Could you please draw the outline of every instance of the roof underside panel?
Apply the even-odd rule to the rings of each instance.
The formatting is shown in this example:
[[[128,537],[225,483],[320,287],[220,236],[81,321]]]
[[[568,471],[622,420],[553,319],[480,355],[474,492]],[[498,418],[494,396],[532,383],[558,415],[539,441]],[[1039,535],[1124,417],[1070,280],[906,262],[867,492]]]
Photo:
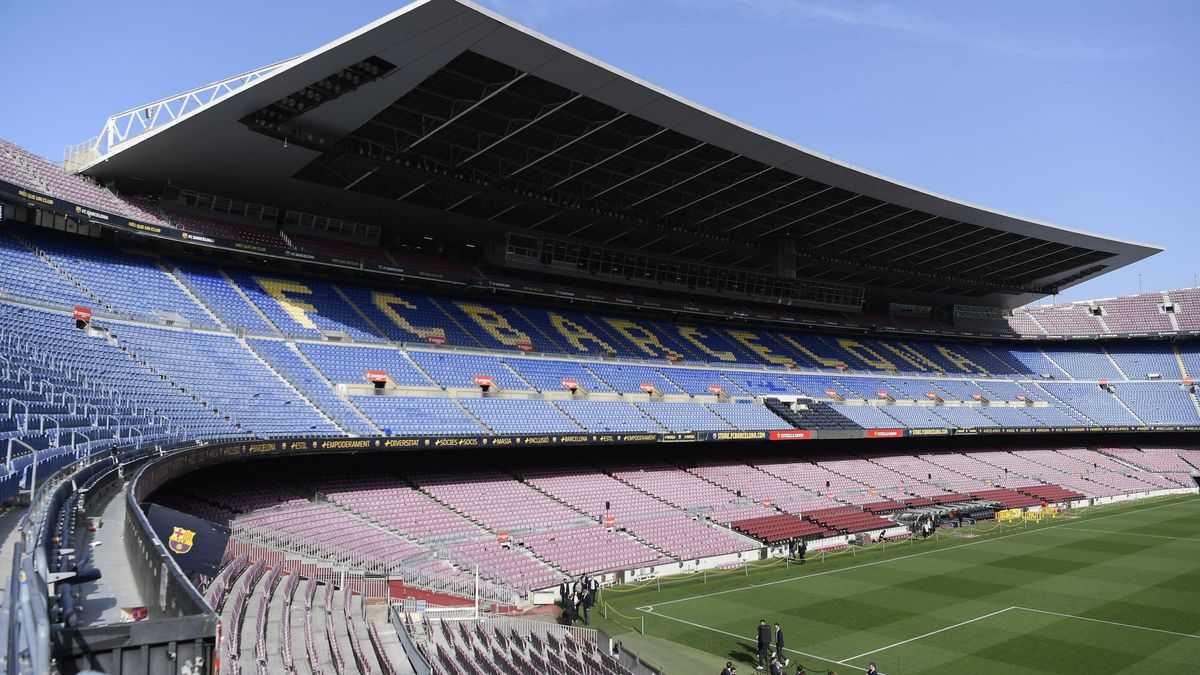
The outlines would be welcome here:
[[[496,228],[747,270],[890,291],[885,295],[933,302],[941,298],[986,298],[988,303],[1018,305],[1154,253],[1156,249],[1026,220],[941,197],[850,167],[743,126],[554,43],[481,8],[454,0],[429,0],[405,8],[311,54],[296,65],[163,130],[147,134],[94,167],[91,172],[109,180],[159,171],[179,184],[233,186],[274,196],[294,194],[301,205],[386,217],[414,206]],[[385,66],[373,83],[342,92],[287,120],[266,117],[272,107],[352,68],[379,58]],[[285,153],[271,148],[272,136],[299,148]],[[210,165],[215,155],[225,160],[219,170]]]
[[[972,296],[998,290],[1033,291],[1048,272],[1098,264],[1113,255],[940,217],[801,176],[658,125],[468,50],[409,91],[299,172],[297,178],[353,190],[559,236],[574,237],[700,261],[731,254],[747,269],[764,270],[773,267],[775,242],[786,237],[798,241],[798,275],[824,280]]]

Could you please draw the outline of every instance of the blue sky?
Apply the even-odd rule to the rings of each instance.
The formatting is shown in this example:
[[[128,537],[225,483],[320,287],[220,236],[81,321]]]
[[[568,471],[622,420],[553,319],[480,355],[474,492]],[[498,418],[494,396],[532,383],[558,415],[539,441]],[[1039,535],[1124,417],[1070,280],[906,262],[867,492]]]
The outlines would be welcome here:
[[[1200,236],[1193,196],[1200,192],[1200,3],[1190,0],[965,2],[958,0],[836,2],[817,0],[486,0],[482,3],[586,53],[743,122],[847,162],[932,191],[1022,216],[1167,247],[1166,253],[1070,290],[1060,300],[1107,297],[1139,290],[1164,289],[1194,285]],[[231,1],[156,3],[0,0],[0,63],[7,64],[9,101],[0,104],[0,135],[57,161],[64,145],[92,137],[112,113],[306,51],[400,7],[403,2]]]

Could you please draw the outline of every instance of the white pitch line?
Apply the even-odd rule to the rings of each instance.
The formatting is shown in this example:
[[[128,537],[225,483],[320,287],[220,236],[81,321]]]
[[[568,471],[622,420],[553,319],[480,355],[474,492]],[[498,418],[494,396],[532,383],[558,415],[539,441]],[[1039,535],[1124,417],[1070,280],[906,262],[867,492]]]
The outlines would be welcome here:
[[[1200,539],[1189,537],[1177,537],[1125,531],[1114,531],[1084,528],[1078,527],[1073,527],[1069,530],[1077,531],[1131,536],[1148,537],[1181,541],[1185,541],[1200,542]]]
[[[975,546],[1033,533],[1043,532],[1073,524],[1073,521],[1031,529],[1024,529],[1019,532],[986,538],[963,544],[895,557],[887,558],[866,563],[758,584],[755,588],[759,588],[798,581],[878,565]],[[749,590],[751,587],[741,586],[740,587],[654,603],[656,607],[669,605]],[[1088,519],[1086,522],[1093,522],[1134,513],[1141,513],[1182,504],[1192,504],[1194,499],[1183,502],[1176,502]]]
[[[757,641],[753,638],[748,638],[737,634],[672,616],[650,611],[648,614],[655,617],[664,618],[697,628],[710,631],[753,644]],[[793,653],[826,662],[851,667],[855,667],[847,661],[841,661],[816,655],[785,647],[783,651]]]
[[[1016,609],[1055,616],[1080,620],[1142,630],[1166,634],[1194,639],[1200,639],[1200,635],[1183,633],[1137,625],[1104,620],[1057,612],[1018,606]]]
[[[852,662],[864,657],[869,656],[884,651],[921,639],[992,617],[1014,609],[1023,609],[1023,608],[1012,606],[948,626],[883,647],[846,658],[846,661]]]

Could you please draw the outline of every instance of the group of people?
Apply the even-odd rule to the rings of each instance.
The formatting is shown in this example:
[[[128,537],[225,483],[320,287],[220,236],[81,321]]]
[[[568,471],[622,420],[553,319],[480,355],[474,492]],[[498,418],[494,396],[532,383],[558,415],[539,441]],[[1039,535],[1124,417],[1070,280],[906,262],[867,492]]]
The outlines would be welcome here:
[[[783,630],[779,623],[774,623],[773,627],[768,625],[765,619],[760,619],[757,629],[758,662],[756,666],[757,671],[767,671],[772,675],[785,675],[784,671],[790,664],[790,660],[785,654],[785,644]],[[737,668],[730,660],[722,671],[720,675],[737,675]],[[865,675],[877,675],[876,664],[870,663]],[[807,675],[807,671],[802,664],[798,664],[794,675]],[[827,675],[837,675],[832,670]]]
[[[783,675],[783,669],[790,664],[790,659],[784,654],[785,646],[783,630],[779,623],[774,623],[773,630],[764,619],[760,619],[757,630],[758,663],[755,668],[761,672],[766,667],[772,675]],[[803,672],[802,665],[797,672]],[[774,642],[774,651],[770,650]]]
[[[585,575],[575,580],[566,577],[558,588],[563,609],[562,617],[565,624],[570,625],[580,618],[585,625],[590,623],[590,610],[597,600],[600,588],[599,580],[589,575]]]

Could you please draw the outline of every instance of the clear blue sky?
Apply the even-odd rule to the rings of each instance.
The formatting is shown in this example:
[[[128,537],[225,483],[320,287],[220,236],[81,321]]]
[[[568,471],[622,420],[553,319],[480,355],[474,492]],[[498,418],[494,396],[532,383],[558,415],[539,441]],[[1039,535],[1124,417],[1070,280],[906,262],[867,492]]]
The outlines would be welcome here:
[[[1106,297],[1138,291],[1140,273],[1144,290],[1189,287],[1200,268],[1196,196],[1200,190],[1200,2],[1186,0],[1099,1],[1007,0],[1003,2],[762,0],[486,0],[482,3],[584,52],[734,118],[833,157],[936,192],[1004,211],[1098,233],[1162,245],[1168,250],[1142,263],[1070,290],[1059,300]],[[156,3],[0,0],[0,63],[6,64],[8,100],[0,104],[0,135],[58,160],[64,145],[93,137],[109,114],[309,50],[404,5],[403,1],[225,0]]]

